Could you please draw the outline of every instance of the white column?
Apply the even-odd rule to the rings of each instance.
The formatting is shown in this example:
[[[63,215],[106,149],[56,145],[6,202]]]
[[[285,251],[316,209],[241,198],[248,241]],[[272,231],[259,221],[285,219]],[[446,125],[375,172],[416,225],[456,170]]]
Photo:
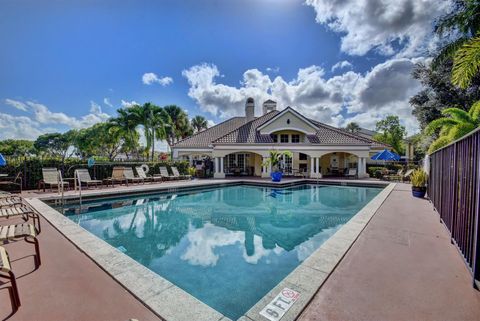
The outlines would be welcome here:
[[[219,157],[215,157],[215,167],[214,178],[225,178],[225,175],[223,171],[223,158]]]
[[[262,160],[262,173],[261,177],[266,178],[270,176],[270,174],[268,170],[268,166],[264,165],[263,165],[266,161],[269,158],[267,157],[263,157]]]
[[[360,178],[364,178],[368,177],[368,176],[366,172],[366,158],[364,157],[358,157],[358,164],[357,169],[358,177]]]
[[[316,159],[316,172],[317,178],[321,178],[320,167],[320,159],[318,156]]]

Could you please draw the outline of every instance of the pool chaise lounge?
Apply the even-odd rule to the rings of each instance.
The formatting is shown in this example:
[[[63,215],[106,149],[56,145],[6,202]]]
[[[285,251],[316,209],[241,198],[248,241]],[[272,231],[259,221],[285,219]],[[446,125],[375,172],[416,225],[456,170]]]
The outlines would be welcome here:
[[[168,180],[171,180],[178,179],[174,176],[169,174],[169,173],[166,167],[159,167],[159,168],[162,178],[164,178]]]
[[[191,175],[184,175],[180,174],[177,168],[172,166],[171,169],[174,177],[178,179],[191,179]]]
[[[128,180],[125,179],[124,172],[125,168],[116,166],[117,167],[113,167],[112,172],[112,176],[109,178],[104,179],[108,187],[108,183],[111,183],[112,187],[113,187],[116,182],[121,183],[119,184],[125,183],[128,187]]]
[[[135,177],[134,173],[132,168],[128,167],[125,167],[123,173],[125,180],[129,181],[127,182],[137,183],[141,183],[139,182],[145,183],[145,181],[143,178],[139,177]]]
[[[139,177],[144,179],[145,181],[156,182],[162,182],[162,180],[163,180],[161,175],[159,176],[150,176],[146,174],[144,169],[140,166],[138,166],[135,168]]]
[[[39,245],[37,237],[38,232],[34,225],[26,223],[19,223],[10,225],[0,226],[0,242],[7,242],[19,240],[20,238],[24,238],[25,242],[34,243],[36,252],[35,259],[36,268],[38,268],[41,264]]]
[[[78,178],[81,184],[85,184],[87,187],[87,188],[92,185],[93,185],[98,188],[99,184],[100,186],[102,185],[102,181],[100,180],[92,179],[88,170],[89,169],[77,169],[76,172]]]
[[[39,214],[36,212],[29,206],[24,203],[22,199],[20,199],[20,203],[16,201],[14,204],[0,206],[0,218],[9,219],[15,217],[21,216],[25,222],[31,217],[33,221],[33,225],[38,233],[42,232],[40,224]]]
[[[12,299],[13,307],[14,311],[18,310],[21,304],[17,286],[16,282],[16,278],[12,270],[10,260],[7,252],[5,248],[0,246],[0,267],[1,277],[8,278],[11,284],[11,291],[10,291]]]
[[[44,186],[44,188],[47,184],[52,192],[54,187],[60,188],[61,187],[65,188],[65,187],[69,188],[70,185],[69,182],[63,181],[61,181],[59,175],[60,175],[57,169],[55,168],[42,168],[42,172],[43,180],[39,183],[39,187],[42,183]]]

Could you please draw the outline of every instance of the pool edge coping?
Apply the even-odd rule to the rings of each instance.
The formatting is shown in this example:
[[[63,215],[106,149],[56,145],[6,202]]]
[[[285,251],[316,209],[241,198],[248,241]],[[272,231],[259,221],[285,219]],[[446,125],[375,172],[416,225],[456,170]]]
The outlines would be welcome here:
[[[172,283],[120,251],[75,223],[45,203],[41,197],[32,197],[24,199],[37,211],[62,235],[144,305],[151,310],[161,318],[168,321],[190,321],[194,319],[198,321],[232,321],[230,319]],[[258,313],[285,287],[297,290],[301,293],[300,298],[288,312],[282,317],[282,321],[293,320],[297,318],[345,255],[376,212],[394,188],[396,183],[383,184],[384,189],[359,211],[344,225],[252,307],[241,317],[236,321],[263,321],[268,320]],[[301,180],[285,184],[277,184],[273,186],[283,187],[293,184],[316,183],[317,181],[307,180]],[[353,185],[378,187],[378,182],[369,183],[364,181],[351,184],[341,184],[349,186]],[[240,180],[231,183],[254,185],[259,182]],[[167,192],[168,188],[149,189],[145,192]],[[116,193],[98,193],[91,197],[100,197]],[[204,187],[215,187],[215,183],[197,185]],[[340,185],[341,182],[329,181],[328,185]],[[219,182],[218,185],[230,185],[229,183]],[[319,184],[324,184],[326,181],[318,181]],[[129,193],[117,193],[124,196]],[[260,182],[266,185],[271,186],[266,182]],[[137,189],[136,193],[142,192]]]

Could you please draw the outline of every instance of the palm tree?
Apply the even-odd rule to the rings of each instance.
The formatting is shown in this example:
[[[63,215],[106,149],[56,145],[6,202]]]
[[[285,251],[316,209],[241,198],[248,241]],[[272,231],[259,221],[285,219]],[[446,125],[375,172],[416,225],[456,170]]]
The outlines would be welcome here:
[[[191,125],[196,132],[199,132],[208,128],[208,123],[204,116],[196,115],[191,121]]]
[[[480,36],[472,39],[463,44],[455,53],[454,57],[454,61],[452,71],[452,83],[458,86],[463,89],[468,88],[472,82],[473,78],[477,75],[480,69]]]
[[[164,141],[167,137],[167,130],[171,125],[171,121],[170,117],[164,109],[155,105],[151,110],[152,114],[151,121],[150,126],[151,124],[152,152],[152,162],[154,158],[155,148],[155,141],[159,139]]]
[[[109,125],[111,129],[112,134],[114,133],[122,136],[127,146],[131,151],[135,150],[138,158],[138,151],[137,147],[138,143],[138,133],[136,129],[138,125],[138,120],[131,112],[128,107],[127,109],[117,109],[118,117],[109,119]]]
[[[361,127],[357,124],[359,123],[354,122],[350,122],[345,128],[346,131],[350,132],[355,134],[361,130]]]
[[[167,142],[170,147],[177,142],[179,138],[185,138],[191,130],[191,127],[187,115],[183,109],[175,105],[170,105],[163,108],[168,115],[170,119],[170,127],[166,128],[166,138]]]
[[[442,113],[445,117],[440,118],[433,121],[427,126],[425,130],[427,135],[432,135],[435,131],[440,130],[439,136],[430,146],[428,152],[431,153],[440,148],[460,138],[479,127],[480,127],[480,101],[476,101],[472,106],[468,112],[458,108],[449,108],[442,110]]]
[[[439,21],[435,27],[435,32],[440,36],[446,36],[451,39],[452,36],[457,38],[455,41],[449,42],[443,47],[433,60],[433,67],[435,68],[439,66],[444,62],[454,56],[458,49],[468,42],[470,38],[478,34],[480,30],[480,15],[477,13],[480,12],[480,2],[477,0],[455,0],[451,12],[439,20]]]

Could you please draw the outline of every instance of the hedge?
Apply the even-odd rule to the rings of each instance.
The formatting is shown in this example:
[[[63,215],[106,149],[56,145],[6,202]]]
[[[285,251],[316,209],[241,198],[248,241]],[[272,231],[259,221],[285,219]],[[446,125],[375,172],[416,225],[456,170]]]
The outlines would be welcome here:
[[[33,189],[37,188],[39,182],[42,178],[42,168],[49,167],[54,167],[61,170],[64,178],[70,178],[74,177],[74,170],[80,168],[88,168],[87,163],[83,160],[71,158],[66,159],[64,163],[59,159],[49,158],[35,158],[7,158],[7,165],[4,167],[0,167],[0,173],[8,174],[11,177],[15,177],[17,173],[22,172],[23,185],[23,189]],[[92,178],[101,180],[110,177],[112,172],[112,168],[116,166],[135,167],[146,163],[150,168],[148,174],[151,175],[160,173],[159,166],[167,167],[170,172],[172,166],[176,166],[181,174],[188,174],[188,169],[189,165],[188,161],[169,161],[155,162],[134,161],[130,162],[98,162],[92,167],[88,169]]]

